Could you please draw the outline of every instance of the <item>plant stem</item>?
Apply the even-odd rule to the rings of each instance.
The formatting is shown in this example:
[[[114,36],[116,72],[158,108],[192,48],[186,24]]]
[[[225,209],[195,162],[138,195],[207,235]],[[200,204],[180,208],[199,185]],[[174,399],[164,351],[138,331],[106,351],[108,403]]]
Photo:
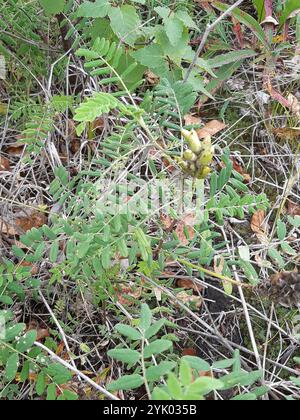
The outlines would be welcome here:
[[[147,379],[146,374],[146,370],[144,356],[145,338],[143,334],[142,341],[142,369],[144,381],[145,386],[146,390],[149,400],[151,400],[151,393]]]

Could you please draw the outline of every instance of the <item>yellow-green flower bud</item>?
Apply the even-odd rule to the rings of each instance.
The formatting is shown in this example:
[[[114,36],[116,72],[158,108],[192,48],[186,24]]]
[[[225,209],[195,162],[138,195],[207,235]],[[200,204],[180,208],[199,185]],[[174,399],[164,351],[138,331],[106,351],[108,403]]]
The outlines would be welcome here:
[[[206,136],[203,140],[201,144],[202,144],[202,148],[206,151],[209,151],[211,148],[211,136]]]
[[[211,168],[207,166],[204,167],[204,168],[199,171],[198,172],[196,177],[199,179],[203,179],[207,178],[207,177],[210,173],[211,172]]]
[[[193,172],[197,171],[196,170],[196,166],[195,163],[191,163],[189,166],[190,170]]]
[[[183,137],[185,138],[189,145],[189,147],[193,153],[199,154],[202,148],[200,140],[199,140],[197,132],[194,129],[190,131],[183,129],[181,132]]]
[[[205,166],[209,165],[212,161],[213,157],[213,155],[211,151],[207,151],[209,152],[203,152],[200,157],[199,157],[197,161],[197,165],[198,167]]]
[[[197,159],[197,155],[194,153],[189,149],[185,151],[183,155],[183,158],[188,161],[196,161]]]

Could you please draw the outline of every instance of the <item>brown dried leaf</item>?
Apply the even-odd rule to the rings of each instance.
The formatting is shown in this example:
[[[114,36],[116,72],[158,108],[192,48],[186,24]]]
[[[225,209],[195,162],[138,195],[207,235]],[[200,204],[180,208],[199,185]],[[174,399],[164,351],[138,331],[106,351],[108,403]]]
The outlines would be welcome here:
[[[190,114],[188,114],[184,116],[185,125],[189,126],[190,125],[197,125],[201,124],[201,119],[198,117],[193,116]]]
[[[251,230],[255,233],[265,233],[264,223],[265,217],[265,211],[263,210],[257,210],[253,215],[251,221]]]
[[[13,225],[7,221],[1,218],[0,219],[0,232],[7,235],[12,236],[13,236],[21,234],[21,232]]]
[[[222,122],[217,120],[213,120],[209,122],[202,128],[197,130],[196,129],[199,138],[201,139],[206,137],[208,136],[212,136],[216,134],[225,128],[226,128],[226,124],[225,124]]]
[[[33,320],[31,321],[30,321],[26,328],[26,332],[33,330],[36,330],[37,332],[37,340],[38,342],[48,337],[50,337],[50,333],[48,329],[46,328],[41,328],[41,327],[37,321]]]
[[[178,279],[177,282],[177,286],[180,288],[188,289],[189,290],[191,289],[198,294],[199,293],[203,292],[204,288],[205,287],[195,282],[191,279],[185,278],[187,279]]]
[[[105,126],[105,121],[103,117],[98,117],[92,124],[92,129],[94,130],[98,130],[102,131]]]
[[[193,348],[184,348],[182,352],[182,356],[197,356],[197,351]]]
[[[137,287],[134,283],[129,284],[131,285],[120,284],[116,290],[117,298],[117,299],[120,304],[129,306],[135,303],[137,299],[141,297],[142,292],[142,288],[141,287]],[[132,298],[132,299],[126,297],[125,295],[126,295]]]
[[[300,216],[300,205],[297,204],[293,202],[289,201],[288,202],[287,213],[292,216]]]
[[[21,156],[24,152],[25,145],[21,144],[17,142],[17,143],[12,144],[5,148],[5,152],[10,155],[17,156]]]
[[[36,275],[38,272],[38,266],[26,261],[22,261],[18,264],[21,266],[26,267],[31,267],[31,272],[30,270],[31,275]],[[21,242],[20,245],[17,245],[17,243],[15,244],[19,247],[23,247],[22,246]],[[24,245],[23,246],[24,248]]]
[[[20,217],[15,220],[15,222],[16,226],[26,232],[32,229],[33,227],[38,228],[46,224],[46,218],[45,214],[35,210],[31,213],[24,217]]]
[[[234,170],[236,171],[243,176],[245,181],[250,182],[251,180],[251,176],[247,173],[246,173],[244,169],[238,162],[235,158],[230,159],[232,160]]]
[[[145,73],[146,79],[150,85],[157,85],[160,81],[160,77],[158,76],[150,70],[147,70]]]
[[[34,209],[31,213],[29,212],[24,216],[15,215],[13,219],[9,221],[3,218],[0,218],[0,233],[6,234],[10,236],[21,235],[32,229],[33,227],[38,228],[46,224],[46,218],[45,214],[35,210]]]
[[[164,213],[161,213],[160,215],[160,219],[164,228],[167,230],[169,230],[172,226],[174,222],[174,220],[168,215]]]
[[[278,137],[284,140],[295,140],[299,138],[300,138],[300,128],[294,128],[284,127],[282,128],[275,128],[273,131],[274,134]]]
[[[190,295],[184,291],[183,291],[176,294],[176,298],[186,305],[189,306],[191,305],[198,309],[202,306],[202,296]]]
[[[290,94],[289,94],[287,99],[289,104],[289,107],[292,113],[298,117],[300,117],[300,104],[298,100],[294,95]]]
[[[194,239],[195,234],[194,227],[196,223],[196,220],[195,215],[191,214],[186,214],[177,224],[177,226],[175,231],[178,238],[182,244],[183,245],[188,245],[190,241]],[[185,233],[187,231],[188,235],[188,239]]]
[[[0,156],[0,172],[3,171],[10,171],[11,169],[10,165],[10,161],[6,158],[2,156]]]

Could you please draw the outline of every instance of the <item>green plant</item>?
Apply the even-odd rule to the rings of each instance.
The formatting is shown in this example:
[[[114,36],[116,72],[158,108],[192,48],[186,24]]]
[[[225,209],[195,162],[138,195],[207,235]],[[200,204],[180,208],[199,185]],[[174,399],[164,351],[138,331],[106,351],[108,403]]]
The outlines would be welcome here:
[[[248,373],[241,370],[238,351],[233,359],[228,359],[215,363],[212,367],[205,361],[195,356],[185,356],[177,363],[168,359],[172,354],[173,342],[163,338],[157,338],[161,329],[169,324],[166,320],[162,319],[153,322],[152,313],[148,305],[142,304],[140,318],[134,320],[135,327],[124,324],[117,324],[115,328],[122,336],[126,337],[128,344],[126,348],[117,347],[108,351],[108,355],[114,359],[127,365],[127,370],[131,370],[135,373],[122,376],[108,386],[111,391],[136,389],[144,385],[150,399],[159,400],[202,400],[205,396],[213,391],[219,391],[231,389],[237,386],[249,387],[261,379],[261,371],[255,371]],[[243,400],[254,399],[268,392],[268,388],[264,387],[243,393],[234,398]],[[214,377],[213,371],[227,369],[233,366],[233,370],[230,374]],[[163,386],[154,386],[161,382],[165,382]],[[172,371],[178,371],[179,377]],[[199,377],[199,374],[207,374]]]

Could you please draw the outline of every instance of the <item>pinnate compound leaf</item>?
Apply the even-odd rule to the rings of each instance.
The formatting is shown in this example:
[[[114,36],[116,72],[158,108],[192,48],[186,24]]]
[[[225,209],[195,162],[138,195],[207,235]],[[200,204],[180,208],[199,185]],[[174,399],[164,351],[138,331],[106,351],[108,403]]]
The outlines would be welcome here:
[[[78,122],[91,122],[95,121],[97,117],[101,116],[102,114],[107,113],[111,110],[119,106],[119,101],[114,97],[111,94],[99,92],[93,94],[93,96],[89,98],[84,102],[77,108],[75,113],[74,120]]]

